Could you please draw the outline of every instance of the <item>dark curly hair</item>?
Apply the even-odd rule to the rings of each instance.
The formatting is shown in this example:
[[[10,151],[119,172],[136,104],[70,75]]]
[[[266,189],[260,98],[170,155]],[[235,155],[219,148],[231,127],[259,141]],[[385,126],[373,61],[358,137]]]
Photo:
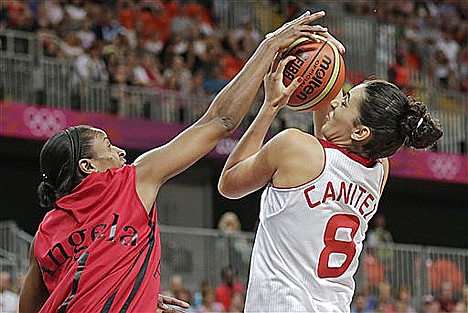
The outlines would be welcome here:
[[[405,95],[396,85],[382,80],[372,80],[364,83],[364,96],[360,106],[360,114],[359,123],[370,128],[372,137],[361,146],[355,147],[359,153],[373,160],[388,157],[396,153],[399,148],[403,146],[412,147],[419,149],[430,147],[444,134],[440,124],[437,120],[432,118],[425,104]]]
[[[97,131],[90,126],[80,125],[81,126],[70,127],[63,131],[58,132],[48,139],[41,150],[39,164],[40,162],[40,173],[42,180],[37,189],[37,193],[40,207],[47,210],[52,209],[56,200],[70,193],[73,188],[84,178],[83,174],[78,170],[78,162],[81,158],[88,157],[93,157],[93,145],[92,140],[96,137]]]

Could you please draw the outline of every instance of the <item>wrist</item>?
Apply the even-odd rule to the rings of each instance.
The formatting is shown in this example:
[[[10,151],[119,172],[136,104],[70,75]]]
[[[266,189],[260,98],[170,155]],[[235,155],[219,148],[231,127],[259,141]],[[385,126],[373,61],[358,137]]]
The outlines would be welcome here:
[[[262,40],[259,45],[259,48],[261,48],[272,51],[273,51],[275,54],[277,50],[278,52],[279,47],[276,47],[275,43],[272,39],[272,37],[270,37]]]
[[[264,101],[260,110],[261,113],[264,114],[276,116],[283,106],[273,101],[265,100]]]

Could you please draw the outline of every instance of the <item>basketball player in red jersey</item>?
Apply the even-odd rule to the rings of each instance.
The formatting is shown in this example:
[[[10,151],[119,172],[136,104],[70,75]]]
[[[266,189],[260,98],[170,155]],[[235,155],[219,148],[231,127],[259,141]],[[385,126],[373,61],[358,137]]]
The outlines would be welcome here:
[[[269,126],[280,109],[287,103],[295,88],[283,85],[283,71],[287,62],[293,59],[289,57],[280,62],[277,71],[274,66],[265,79],[265,100],[256,118],[230,155],[222,172],[218,186],[220,193],[230,198],[239,198],[267,185],[262,195],[260,209],[260,221],[253,248],[245,308],[245,312],[349,312],[355,285],[353,278],[358,266],[358,259],[369,221],[376,211],[379,199],[387,178],[389,169],[387,158],[392,155],[402,146],[421,148],[430,146],[443,135],[440,125],[432,119],[424,104],[408,97],[394,85],[384,81],[369,81],[352,88],[346,95],[340,94],[333,101],[314,112],[315,137],[293,128],[283,131],[263,145]]]
[[[324,12],[313,13],[307,12],[299,18],[286,24],[263,41],[242,70],[216,97],[205,114],[198,121],[167,144],[144,153],[131,165],[125,165],[125,151],[113,145],[103,130],[85,126],[71,127],[54,135],[45,143],[40,156],[40,169],[44,179],[37,189],[41,206],[50,210],[40,225],[31,248],[30,267],[21,293],[20,312],[142,312],[171,311],[166,304],[187,306],[184,302],[158,296],[160,285],[160,249],[158,224],[154,204],[159,189],[167,180],[183,171],[214,148],[217,143],[235,130],[251,105],[264,76],[277,52],[287,47],[301,36],[313,38],[315,32],[325,32],[325,27],[307,25],[324,16]]]

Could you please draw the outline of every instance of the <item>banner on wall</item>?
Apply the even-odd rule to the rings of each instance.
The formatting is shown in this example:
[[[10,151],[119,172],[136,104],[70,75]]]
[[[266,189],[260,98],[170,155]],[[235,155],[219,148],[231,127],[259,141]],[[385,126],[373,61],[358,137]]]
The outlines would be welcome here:
[[[85,124],[104,129],[115,145],[141,150],[146,150],[166,143],[186,128],[188,126],[138,119],[122,118],[107,114],[82,112],[78,111],[42,107],[29,105],[8,103],[0,103],[0,136],[43,141],[56,132],[74,125]],[[444,182],[468,184],[468,156],[456,154],[437,153],[428,151],[417,151],[402,149],[394,156],[390,158],[390,176],[439,181]],[[208,156],[216,158],[226,158],[237,143],[242,134],[240,130],[231,136],[222,140]]]

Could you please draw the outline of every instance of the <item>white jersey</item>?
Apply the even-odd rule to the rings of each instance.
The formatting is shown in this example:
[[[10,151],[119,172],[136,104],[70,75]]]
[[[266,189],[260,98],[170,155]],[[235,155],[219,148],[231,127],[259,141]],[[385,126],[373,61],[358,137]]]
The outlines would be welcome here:
[[[358,268],[358,260],[369,221],[377,209],[384,172],[383,165],[379,162],[372,162],[353,154],[349,154],[343,149],[324,140],[320,140],[325,152],[325,164],[322,173],[314,180],[297,187],[289,188],[279,188],[269,185],[262,194],[259,225],[252,254],[250,273],[245,306],[245,312],[349,312],[355,286],[353,276]]]

